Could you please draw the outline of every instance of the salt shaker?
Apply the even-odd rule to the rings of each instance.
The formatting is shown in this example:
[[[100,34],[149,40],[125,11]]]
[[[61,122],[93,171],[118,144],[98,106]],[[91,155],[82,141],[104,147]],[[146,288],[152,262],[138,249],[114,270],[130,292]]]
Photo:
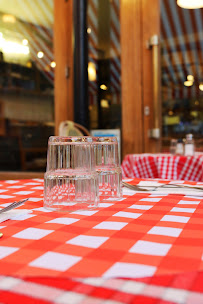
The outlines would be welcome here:
[[[187,134],[186,137],[185,144],[185,148],[184,153],[186,156],[190,156],[194,155],[195,149],[194,141],[193,136],[192,134]]]
[[[184,153],[184,147],[182,139],[178,139],[176,147],[176,155],[183,155]]]

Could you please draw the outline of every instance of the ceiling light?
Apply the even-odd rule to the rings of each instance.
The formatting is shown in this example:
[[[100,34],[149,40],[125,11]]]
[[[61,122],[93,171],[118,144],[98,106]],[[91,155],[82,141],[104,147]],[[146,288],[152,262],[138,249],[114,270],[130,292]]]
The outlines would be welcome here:
[[[4,14],[2,18],[3,22],[10,23],[15,23],[16,21],[16,20],[15,16],[7,14]]]
[[[188,75],[187,78],[188,81],[190,81],[194,82],[194,76],[192,75]]]
[[[54,68],[56,67],[56,62],[52,61],[50,64],[51,67]]]
[[[43,58],[44,54],[42,51],[39,51],[37,54],[38,59],[39,58]]]
[[[27,39],[23,39],[22,44],[26,46],[27,44],[28,46],[28,40]]]
[[[190,9],[194,9],[203,8],[203,0],[177,0],[177,5],[181,7],[181,8]]]
[[[104,99],[103,98],[100,102],[102,108],[109,108],[109,105],[108,100]]]
[[[93,62],[89,62],[88,65],[88,77],[89,81],[95,81],[96,79],[96,67],[94,63]]]
[[[100,84],[100,88],[103,90],[107,90],[108,89],[106,85],[104,84],[102,84],[101,86]]]
[[[0,46],[2,50],[3,53],[8,54],[19,54],[28,55],[29,53],[29,48],[28,46],[24,46],[21,44],[16,42],[5,40],[4,38],[0,37]]]
[[[203,84],[202,82],[199,86],[199,88],[202,92],[203,90]]]
[[[193,85],[193,81],[190,81],[188,80],[184,82],[184,85],[188,87]]]

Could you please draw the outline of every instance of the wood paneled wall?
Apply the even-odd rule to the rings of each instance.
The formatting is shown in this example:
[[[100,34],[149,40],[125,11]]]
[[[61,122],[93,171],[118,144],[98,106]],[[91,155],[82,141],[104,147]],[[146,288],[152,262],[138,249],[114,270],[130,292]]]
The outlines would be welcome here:
[[[152,83],[153,79],[152,74],[152,54],[151,50],[147,49],[147,42],[152,35],[156,34],[160,35],[160,5],[159,0],[121,0],[121,9],[120,13],[121,17],[121,64],[122,94],[122,154],[123,156],[130,153],[159,152],[160,148],[160,139],[153,139],[149,138],[149,131],[153,126],[153,90]],[[144,115],[144,107],[149,106],[149,115]]]
[[[55,134],[58,135],[58,131],[59,123],[64,120],[74,120],[73,87],[73,42],[73,0],[54,0],[54,55],[56,63],[55,74],[55,127]]]

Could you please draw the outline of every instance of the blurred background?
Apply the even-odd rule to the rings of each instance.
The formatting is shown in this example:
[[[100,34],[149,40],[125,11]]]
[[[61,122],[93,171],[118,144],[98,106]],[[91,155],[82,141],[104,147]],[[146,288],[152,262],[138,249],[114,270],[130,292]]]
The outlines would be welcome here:
[[[154,1],[154,7],[148,8],[147,14],[142,13],[152,1],[143,1],[144,5],[138,0],[132,0],[132,10],[121,0],[98,0],[80,1],[80,7],[70,1],[39,0],[34,1],[24,0],[0,0],[0,171],[45,171],[47,143],[48,137],[57,133],[59,122],[65,119],[73,120],[84,125],[88,130],[103,129],[120,129],[122,134],[123,155],[133,152],[150,152],[151,147],[159,143],[157,152],[168,152],[171,138],[183,138],[188,132],[194,135],[197,150],[202,151],[203,140],[203,9],[188,9],[180,7],[175,0],[166,0]],[[154,113],[153,93],[149,92],[149,103],[142,100],[152,86],[156,72],[145,58],[147,43],[144,29],[153,27],[153,17],[157,20],[159,44],[159,67],[155,67],[159,73],[159,122],[160,136],[149,136]],[[71,79],[73,73],[77,74],[77,65],[73,57],[86,59],[80,62],[87,74],[87,81],[82,84],[73,79],[66,89],[66,81]],[[63,41],[63,37],[77,38],[77,32],[82,33],[85,42],[80,49],[82,53],[75,49],[72,40]],[[136,15],[139,8],[143,19],[134,20],[147,25],[126,24],[126,14]],[[152,76],[146,81],[140,78],[144,70],[137,72],[136,68],[141,63],[146,64],[145,71],[152,69]],[[133,35],[134,28],[139,30],[139,37],[143,38],[142,46],[145,51],[141,51]],[[75,96],[70,95],[71,90],[75,92],[86,92],[82,107]],[[71,63],[67,62],[57,63],[64,57],[63,53],[72,52]],[[132,138],[132,129],[136,129],[134,138],[135,146],[128,144],[128,132]],[[70,34],[66,34],[67,28],[63,29],[64,24],[72,29]],[[135,65],[133,76],[127,71],[133,68],[133,61]],[[67,104],[65,115],[63,110],[62,103]],[[68,89],[68,93],[62,99],[61,95]],[[80,119],[82,112],[85,116],[85,120]],[[60,81],[61,73],[65,80]],[[131,94],[128,88],[129,83],[131,87]],[[150,10],[151,18],[147,18]],[[132,50],[132,42],[136,47]],[[141,105],[138,110],[136,103]]]

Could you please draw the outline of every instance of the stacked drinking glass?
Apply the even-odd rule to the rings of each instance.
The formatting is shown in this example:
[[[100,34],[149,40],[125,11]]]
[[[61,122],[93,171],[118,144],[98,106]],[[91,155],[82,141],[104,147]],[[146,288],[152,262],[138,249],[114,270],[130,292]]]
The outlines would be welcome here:
[[[122,178],[118,152],[118,143],[116,137],[93,137],[89,136],[79,137],[63,137],[51,136],[48,141],[47,162],[47,167],[44,179],[44,207],[55,211],[64,211],[89,210],[98,207],[99,202],[108,199],[114,200],[122,197]]]

